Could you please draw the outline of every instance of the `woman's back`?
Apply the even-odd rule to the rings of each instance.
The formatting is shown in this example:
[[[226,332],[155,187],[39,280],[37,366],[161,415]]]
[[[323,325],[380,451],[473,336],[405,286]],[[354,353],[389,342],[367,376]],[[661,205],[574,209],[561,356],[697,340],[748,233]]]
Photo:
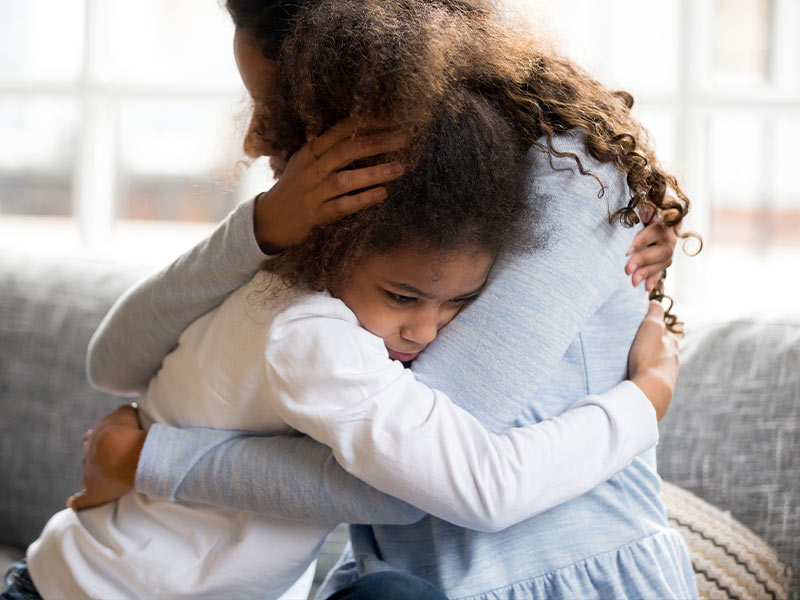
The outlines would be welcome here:
[[[628,200],[627,186],[612,165],[594,162],[582,149],[582,135],[556,138],[556,148],[576,152],[607,187],[603,199],[597,199],[598,181],[578,173],[571,158],[554,159],[555,170],[541,153],[533,166],[534,198],[545,199],[544,215],[550,231],[546,248],[499,266],[491,285],[478,301],[463,312],[413,366],[420,380],[445,392],[494,432],[558,415],[584,394],[603,392],[626,378],[628,350],[648,305],[644,289],[632,287],[623,273],[624,255],[635,230],[608,223],[608,213]],[[352,531],[353,550],[362,574],[384,563],[429,579],[451,598],[476,597],[506,598],[607,597],[694,597],[692,568],[680,537],[669,530],[658,495],[660,487],[652,451],[636,459],[632,465],[583,496],[498,533],[487,534],[463,529],[430,516],[410,526],[353,526]],[[532,461],[557,459],[557,457],[524,457]]]

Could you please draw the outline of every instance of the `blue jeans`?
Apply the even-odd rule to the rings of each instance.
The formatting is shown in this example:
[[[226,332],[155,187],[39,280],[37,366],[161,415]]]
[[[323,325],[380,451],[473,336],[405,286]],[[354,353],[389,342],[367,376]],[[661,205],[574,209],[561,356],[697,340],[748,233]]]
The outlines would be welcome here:
[[[350,585],[340,590],[326,600],[447,600],[446,596],[426,580],[404,573],[393,571],[385,571],[372,573],[360,578]]]
[[[26,562],[23,558],[23,560],[12,564],[4,576],[6,588],[0,595],[0,600],[42,600],[29,574]]]

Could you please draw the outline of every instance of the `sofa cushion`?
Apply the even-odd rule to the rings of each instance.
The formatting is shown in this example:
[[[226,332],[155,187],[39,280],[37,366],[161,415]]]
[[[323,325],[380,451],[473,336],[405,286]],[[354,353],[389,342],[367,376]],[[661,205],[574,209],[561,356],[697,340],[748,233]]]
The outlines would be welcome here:
[[[732,517],[729,512],[722,511],[680,487],[665,482],[661,495],[672,527],[682,534],[687,544],[695,572],[700,598],[727,600],[732,599],[785,600],[788,596],[790,569],[780,562],[774,549],[750,530]]]
[[[796,573],[800,571],[800,321],[800,316],[785,319],[745,318],[689,328],[681,350],[682,368],[670,411],[661,424],[661,439],[658,450],[659,471],[664,479],[677,484],[732,515],[767,541]],[[800,598],[800,584],[794,579],[791,592]]]

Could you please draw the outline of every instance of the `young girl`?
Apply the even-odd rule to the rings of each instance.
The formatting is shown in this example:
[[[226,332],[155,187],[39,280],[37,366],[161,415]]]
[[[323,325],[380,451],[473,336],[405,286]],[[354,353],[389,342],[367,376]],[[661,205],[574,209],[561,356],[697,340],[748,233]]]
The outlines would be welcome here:
[[[210,426],[275,434],[294,429],[336,446],[340,463],[357,465],[379,453],[362,434],[365,421],[379,435],[386,421],[417,436],[391,444],[395,455],[394,479],[432,496],[419,506],[445,517],[453,502],[469,508],[496,501],[503,520],[527,518],[595,486],[655,443],[653,408],[631,382],[589,400],[560,418],[493,436],[443,395],[420,384],[400,362],[414,360],[458,312],[481,293],[497,256],[530,248],[533,228],[528,188],[529,157],[508,122],[483,97],[467,94],[462,105],[446,112],[427,132],[414,159],[414,169],[390,185],[388,201],[317,231],[307,242],[267,263],[267,269],[186,330],[139,401],[142,425]],[[306,569],[335,520],[287,521],[223,509],[178,504],[129,493],[114,503],[78,513],[66,509],[52,518],[26,556],[34,584],[44,598],[228,598],[277,597]],[[661,392],[651,381],[654,371],[675,380],[674,343],[667,341],[668,357],[632,365],[635,383],[655,397]],[[384,496],[397,525],[421,519],[420,511]],[[658,357],[664,347],[659,335],[639,350]],[[517,509],[506,513],[502,496],[509,495]]]

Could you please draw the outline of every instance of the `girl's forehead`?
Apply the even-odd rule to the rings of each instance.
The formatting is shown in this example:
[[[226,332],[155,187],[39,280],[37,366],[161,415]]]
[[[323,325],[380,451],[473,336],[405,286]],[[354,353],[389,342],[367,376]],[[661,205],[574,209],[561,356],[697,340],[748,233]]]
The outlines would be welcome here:
[[[407,249],[376,255],[367,259],[356,269],[363,269],[367,275],[393,283],[403,283],[434,294],[442,293],[449,294],[454,292],[471,291],[484,283],[495,257],[491,253],[483,251],[443,251],[439,250],[429,251]]]

